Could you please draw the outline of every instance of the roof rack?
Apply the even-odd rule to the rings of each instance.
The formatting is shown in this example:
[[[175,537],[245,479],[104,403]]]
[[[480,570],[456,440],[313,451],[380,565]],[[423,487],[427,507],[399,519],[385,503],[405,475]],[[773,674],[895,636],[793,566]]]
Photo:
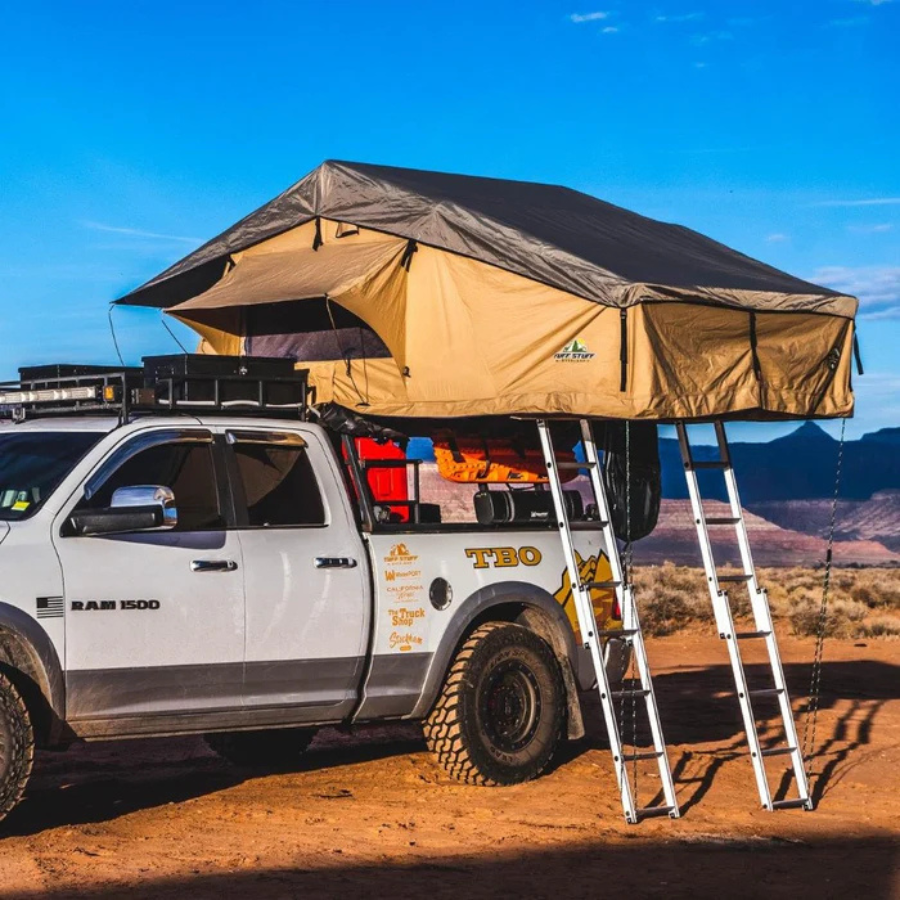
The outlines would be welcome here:
[[[292,359],[184,354],[143,358],[141,367],[118,366],[50,365],[19,368],[19,381],[0,383],[0,413],[18,421],[41,416],[99,414],[116,414],[125,422],[134,414],[197,414],[238,413],[245,415],[286,416],[306,420],[312,399],[307,370],[296,370]]]

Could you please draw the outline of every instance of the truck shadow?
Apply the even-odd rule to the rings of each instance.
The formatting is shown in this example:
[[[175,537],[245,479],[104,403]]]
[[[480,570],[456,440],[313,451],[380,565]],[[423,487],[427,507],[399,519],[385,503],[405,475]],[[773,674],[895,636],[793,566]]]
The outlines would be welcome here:
[[[0,825],[0,837],[32,835],[61,826],[107,822],[136,811],[185,802],[240,785],[254,778],[337,767],[422,751],[425,745],[417,728],[404,727],[372,729],[376,734],[345,735],[328,728],[296,766],[287,769],[252,769],[236,767],[209,751],[200,738],[153,739],[78,745],[63,753],[38,753],[32,781],[20,806]]]
[[[795,898],[799,896],[890,898],[898,860],[898,845],[884,838],[800,841],[774,838],[683,834],[666,840],[634,840],[624,844],[598,840],[536,848],[514,853],[483,852],[476,855],[412,856],[400,862],[370,863],[342,863],[314,856],[290,867],[188,874],[162,878],[143,875],[140,881],[122,881],[70,890],[63,887],[47,888],[28,896],[67,900],[110,900],[126,896],[131,900],[160,900],[217,898],[322,898],[358,896],[404,898],[477,898],[500,897],[557,898],[563,893],[570,897],[649,897],[686,898],[726,896],[730,898]]]

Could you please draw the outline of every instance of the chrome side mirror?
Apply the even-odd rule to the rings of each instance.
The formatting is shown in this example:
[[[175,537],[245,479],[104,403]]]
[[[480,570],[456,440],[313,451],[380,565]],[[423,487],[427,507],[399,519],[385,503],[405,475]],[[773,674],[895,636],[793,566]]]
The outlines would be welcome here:
[[[176,527],[178,523],[178,517],[174,492],[168,486],[150,485],[137,485],[119,488],[113,493],[110,503],[110,509],[120,509],[137,507],[146,508],[158,507],[161,512],[161,522],[154,527],[161,530],[168,530]]]

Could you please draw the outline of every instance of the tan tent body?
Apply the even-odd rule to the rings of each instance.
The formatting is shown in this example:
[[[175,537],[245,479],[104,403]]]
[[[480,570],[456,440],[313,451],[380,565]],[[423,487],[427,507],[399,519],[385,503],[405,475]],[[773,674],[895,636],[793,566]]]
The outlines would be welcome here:
[[[206,352],[294,357],[311,375],[319,401],[332,401],[366,414],[428,418],[543,413],[664,420],[735,416],[761,418],[844,416],[853,412],[850,378],[856,300],[789,276],[687,229],[657,222],[564,188],[344,163],[326,163],[272,202],[119,302],[163,307],[201,333]]]

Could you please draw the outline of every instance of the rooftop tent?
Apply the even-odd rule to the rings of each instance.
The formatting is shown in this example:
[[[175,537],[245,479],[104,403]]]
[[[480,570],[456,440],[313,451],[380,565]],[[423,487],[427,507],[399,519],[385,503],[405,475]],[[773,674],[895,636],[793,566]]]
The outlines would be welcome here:
[[[432,417],[530,413],[567,413],[601,417],[671,420],[731,415],[758,418],[845,416],[853,411],[850,369],[856,300],[790,276],[681,226],[661,223],[563,187],[328,161],[291,188],[119,302],[163,308],[199,331],[204,351],[293,357],[310,372],[319,398],[378,415]]]

